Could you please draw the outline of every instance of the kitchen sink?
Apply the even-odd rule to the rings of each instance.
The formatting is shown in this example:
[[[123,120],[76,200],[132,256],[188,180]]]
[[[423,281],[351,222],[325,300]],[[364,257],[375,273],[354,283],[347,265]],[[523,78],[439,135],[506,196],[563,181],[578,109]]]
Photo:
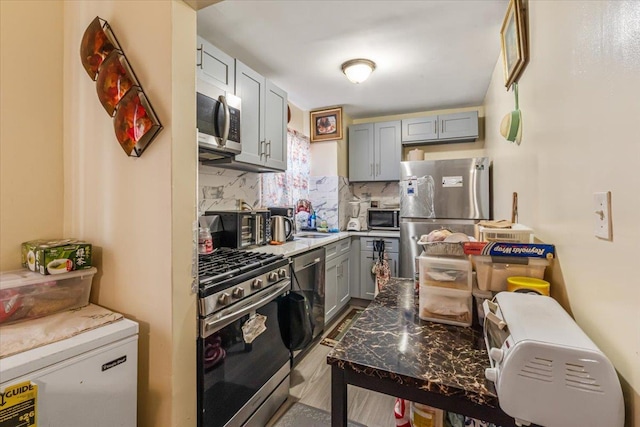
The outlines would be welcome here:
[[[306,239],[323,238],[330,237],[330,235],[328,234],[308,234],[304,233],[302,234],[297,234],[294,236],[294,240],[299,239]]]

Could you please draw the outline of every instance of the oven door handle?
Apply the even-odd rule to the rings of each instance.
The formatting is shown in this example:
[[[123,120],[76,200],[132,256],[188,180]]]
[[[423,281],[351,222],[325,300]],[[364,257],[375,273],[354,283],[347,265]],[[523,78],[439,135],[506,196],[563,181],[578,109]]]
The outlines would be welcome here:
[[[231,307],[216,314],[214,319],[209,318],[203,320],[201,336],[205,338],[224,327],[251,312],[258,309],[272,301],[277,297],[289,290],[291,284],[290,280],[283,280],[267,292],[258,300],[254,302],[251,298],[245,303],[240,302],[237,306]]]

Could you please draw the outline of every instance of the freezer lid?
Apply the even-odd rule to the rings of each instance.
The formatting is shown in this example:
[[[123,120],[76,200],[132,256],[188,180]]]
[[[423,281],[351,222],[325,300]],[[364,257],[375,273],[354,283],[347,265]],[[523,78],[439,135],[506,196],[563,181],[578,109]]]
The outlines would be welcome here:
[[[127,319],[122,319],[117,321],[79,334],[69,338],[7,357],[0,360],[0,380],[2,384],[6,383],[32,372],[74,357],[101,347],[106,346],[121,340],[137,335],[139,328],[138,323]]]
[[[413,161],[401,162],[400,201],[401,208],[399,216],[407,218],[445,219],[490,219],[489,181],[490,177],[489,167],[491,163],[487,157],[476,158],[426,161]]]

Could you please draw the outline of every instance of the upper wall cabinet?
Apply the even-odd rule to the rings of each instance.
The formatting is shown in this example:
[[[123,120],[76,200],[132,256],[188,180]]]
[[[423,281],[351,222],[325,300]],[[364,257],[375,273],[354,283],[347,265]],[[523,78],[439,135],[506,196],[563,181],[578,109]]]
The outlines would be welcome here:
[[[235,94],[242,99],[241,133],[242,152],[235,157],[236,161],[248,165],[254,165],[260,169],[282,171],[287,170],[287,94],[282,90],[240,61],[236,60],[235,65]]]
[[[402,120],[402,145],[421,144],[435,144],[459,142],[469,142],[478,139],[478,111],[468,111],[459,113],[434,115]]]
[[[223,90],[230,93],[234,93],[235,83],[235,62],[233,58],[220,50],[199,36],[197,39],[197,71],[198,77],[213,84]]]
[[[349,181],[399,181],[400,175],[401,141],[400,135],[401,131],[400,121],[392,121],[388,122],[368,123],[349,126]]]

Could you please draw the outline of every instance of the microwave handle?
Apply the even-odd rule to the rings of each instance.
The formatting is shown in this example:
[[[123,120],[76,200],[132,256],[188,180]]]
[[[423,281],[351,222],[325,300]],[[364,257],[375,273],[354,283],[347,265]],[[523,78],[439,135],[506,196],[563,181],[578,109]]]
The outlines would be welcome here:
[[[261,240],[262,228],[262,216],[258,214],[258,215],[255,216],[255,220],[254,224],[255,228],[254,235],[255,242],[253,243],[257,245],[263,243],[259,240]],[[264,242],[267,243],[269,242]]]
[[[219,96],[219,101],[223,104],[224,110],[224,128],[220,143],[223,148],[226,144],[228,138],[230,126],[230,113],[226,98],[224,95]]]

